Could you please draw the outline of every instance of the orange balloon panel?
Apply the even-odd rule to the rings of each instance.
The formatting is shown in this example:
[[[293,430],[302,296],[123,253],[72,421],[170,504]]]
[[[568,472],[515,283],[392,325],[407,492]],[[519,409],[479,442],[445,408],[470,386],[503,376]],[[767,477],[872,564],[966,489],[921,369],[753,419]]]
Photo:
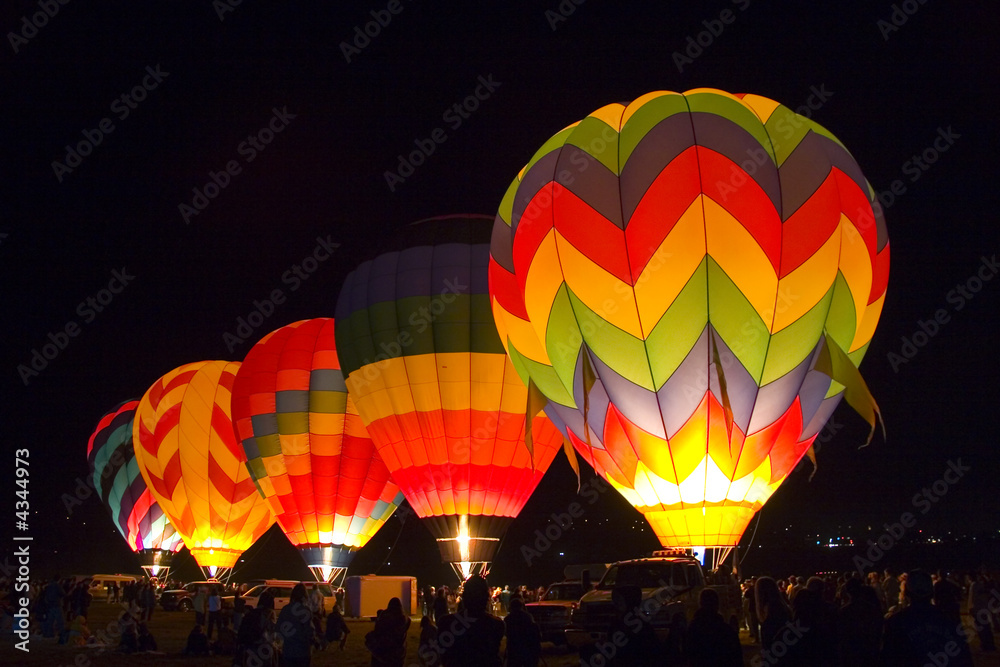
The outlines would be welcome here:
[[[370,381],[365,381],[363,375],[351,376],[346,385],[356,395],[358,408],[394,480],[419,516],[470,515],[516,517],[560,449],[563,437],[545,416],[535,417],[533,424],[534,464],[524,444],[525,407],[528,395],[506,355],[482,353],[441,353],[379,361]],[[457,375],[466,378],[457,391],[449,391],[446,369],[456,370]],[[430,371],[417,375],[411,371],[430,363]],[[429,378],[433,381],[421,383],[414,378]],[[471,384],[469,368],[476,368]]]
[[[134,427],[135,451],[140,470],[153,495],[199,564],[205,567],[232,567],[240,555],[274,523],[274,518],[266,502],[257,491],[246,467],[242,448],[235,437],[231,419],[231,391],[240,363],[208,360],[184,365],[163,376],[144,395],[136,412]]]

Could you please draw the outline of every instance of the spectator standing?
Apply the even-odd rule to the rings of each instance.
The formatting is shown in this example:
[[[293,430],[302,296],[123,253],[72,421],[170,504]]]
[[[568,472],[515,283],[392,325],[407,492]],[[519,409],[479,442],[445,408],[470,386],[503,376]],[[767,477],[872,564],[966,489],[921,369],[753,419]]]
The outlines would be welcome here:
[[[208,592],[206,586],[199,586],[197,591],[192,599],[192,603],[195,614],[195,625],[204,626],[206,621],[207,605]]]
[[[219,622],[219,618],[221,610],[221,597],[217,586],[213,586],[208,595],[206,603],[207,607],[208,621],[206,636],[210,643],[212,639],[213,631]]]
[[[541,637],[539,629],[532,617],[525,609],[521,600],[515,599],[510,604],[510,611],[504,620],[506,640],[506,663],[508,667],[536,667],[541,654]]]
[[[283,645],[281,663],[283,667],[309,667],[314,634],[313,619],[313,614],[308,604],[306,587],[301,583],[295,585],[291,592],[290,601],[281,611],[277,619],[277,630]]]
[[[411,621],[403,612],[402,605],[399,598],[394,597],[389,602],[386,609],[380,612],[375,623],[374,629],[365,636],[365,646],[372,654],[371,667],[402,667],[405,660],[407,634]]]
[[[742,667],[743,659],[738,632],[726,623],[719,611],[720,599],[715,589],[706,588],[701,591],[699,599],[699,607],[688,629],[685,641],[685,651],[686,657],[692,667]]]

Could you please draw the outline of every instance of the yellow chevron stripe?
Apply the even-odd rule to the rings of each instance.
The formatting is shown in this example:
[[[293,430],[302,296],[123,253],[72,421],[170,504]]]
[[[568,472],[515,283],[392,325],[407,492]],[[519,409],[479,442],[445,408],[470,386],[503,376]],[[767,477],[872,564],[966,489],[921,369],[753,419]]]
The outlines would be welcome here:
[[[870,292],[873,280],[873,269],[866,245],[863,239],[855,226],[846,215],[841,214],[839,229],[842,241],[841,246],[839,267],[850,289],[855,308],[856,318],[854,340],[857,340],[857,332],[861,327],[861,321],[868,306],[867,299]]]
[[[588,115],[604,122],[608,125],[616,132],[620,129],[620,124],[622,120],[622,116],[625,106],[619,103],[614,103],[606,105]]]
[[[708,253],[726,273],[753,307],[773,333],[772,313],[778,281],[775,271],[766,255],[743,225],[720,205],[708,197],[703,196]]]
[[[637,338],[643,338],[635,302],[631,286],[609,273],[577,249],[557,231],[556,238],[560,262],[566,283],[581,300],[601,318]]]
[[[753,111],[760,119],[762,124],[765,124],[773,112],[781,105],[777,102],[771,99],[752,94],[746,94],[742,100],[744,105]]]
[[[702,194],[694,199],[649,261],[636,281],[634,295],[638,308],[642,331],[648,336],[681,291],[703,260],[705,253]]]
[[[509,353],[509,341],[515,341],[518,351],[524,356],[530,359],[548,365],[552,365],[546,350],[538,338],[535,327],[528,321],[524,320],[508,311],[494,298],[492,301],[494,317],[501,340]]]
[[[553,228],[546,236],[537,249],[531,261],[525,284],[524,293],[526,311],[538,341],[546,341],[546,331],[550,312],[557,293],[563,282],[556,242],[556,233]]]
[[[819,302],[826,294],[835,281],[837,274],[841,243],[840,234],[835,230],[823,245],[801,265],[779,281],[774,319],[773,332],[778,332],[795,322]]]
[[[860,325],[856,331],[855,336],[848,351],[853,352],[863,347],[870,342],[874,334],[885,300],[885,291],[881,296],[874,302],[866,307]]]

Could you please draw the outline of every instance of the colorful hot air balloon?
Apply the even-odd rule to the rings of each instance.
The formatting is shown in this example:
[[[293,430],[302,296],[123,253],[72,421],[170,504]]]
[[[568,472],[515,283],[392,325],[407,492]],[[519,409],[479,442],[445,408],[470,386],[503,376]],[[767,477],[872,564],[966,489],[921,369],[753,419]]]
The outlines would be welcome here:
[[[524,443],[527,391],[504,352],[490,313],[487,278],[491,218],[483,216],[453,216],[414,223],[403,230],[395,249],[361,265],[346,278],[336,308],[336,341],[347,387],[387,467],[409,503],[436,536],[443,560],[465,575],[488,566],[509,523],[517,516],[561,446],[562,436],[546,418],[535,418],[533,459]]]
[[[403,500],[369,436],[346,389],[335,345],[334,320],[327,317],[292,323],[265,336],[250,351],[241,366],[233,386],[233,425],[244,450],[250,476],[276,516],[279,525],[319,580],[330,580],[346,569],[357,550],[364,546]]]
[[[233,567],[241,553],[251,546],[275,521],[266,501],[259,494],[246,468],[242,448],[235,438],[231,418],[231,391],[240,363],[206,360],[181,366],[158,379],[144,395],[136,411],[134,429],[136,459],[146,484],[197,562],[212,577]]]
[[[184,547],[181,536],[176,532],[153,497],[140,473],[133,446],[133,417],[139,401],[131,400],[123,403],[102,417],[88,441],[87,456],[95,491],[109,511],[116,527],[128,543],[130,548],[139,555],[141,566],[152,576],[167,577],[173,553]]]
[[[502,200],[493,235],[490,286],[497,328],[520,376],[547,397],[549,415],[564,426],[576,449],[647,518],[664,546],[735,545],[749,521],[806,452],[842,396],[875,426],[877,408],[857,370],[874,332],[885,297],[890,245],[875,194],[847,149],[825,128],[770,99],[700,88],[686,93],[654,92],[625,105],[611,104],[553,136],[521,171]]]

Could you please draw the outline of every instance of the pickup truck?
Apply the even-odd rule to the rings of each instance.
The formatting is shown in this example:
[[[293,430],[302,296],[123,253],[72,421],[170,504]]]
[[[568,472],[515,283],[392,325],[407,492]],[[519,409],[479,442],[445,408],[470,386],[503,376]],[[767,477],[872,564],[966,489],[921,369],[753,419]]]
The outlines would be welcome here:
[[[701,591],[707,587],[715,588],[720,598],[720,613],[733,627],[737,627],[742,612],[738,587],[723,585],[708,585],[701,565],[694,557],[680,554],[660,555],[656,552],[653,557],[621,561],[611,565],[594,590],[583,595],[572,615],[571,623],[565,630],[566,641],[576,649],[606,641],[607,631],[616,616],[612,595],[615,586],[629,585],[639,587],[642,592],[642,606],[636,612],[644,622],[649,622],[661,641],[668,638],[672,628],[685,628],[697,610]]]
[[[579,600],[589,590],[582,581],[564,581],[551,584],[537,602],[525,603],[525,609],[533,618],[539,628],[543,641],[551,641],[557,644],[564,644],[566,641],[564,633],[565,629],[570,623],[572,612],[577,608]]]

